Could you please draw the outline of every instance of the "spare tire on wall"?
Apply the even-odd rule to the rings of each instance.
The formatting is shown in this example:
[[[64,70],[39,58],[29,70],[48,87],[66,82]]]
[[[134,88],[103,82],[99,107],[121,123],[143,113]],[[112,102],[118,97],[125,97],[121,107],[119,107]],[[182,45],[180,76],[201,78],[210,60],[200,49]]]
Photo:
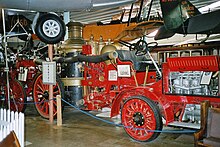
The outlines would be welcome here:
[[[58,43],[63,40],[63,39],[65,35],[66,28],[64,23],[62,19],[61,21],[61,18],[54,14],[45,14],[41,16],[38,19],[35,29],[36,34],[40,40],[48,44],[54,44]]]

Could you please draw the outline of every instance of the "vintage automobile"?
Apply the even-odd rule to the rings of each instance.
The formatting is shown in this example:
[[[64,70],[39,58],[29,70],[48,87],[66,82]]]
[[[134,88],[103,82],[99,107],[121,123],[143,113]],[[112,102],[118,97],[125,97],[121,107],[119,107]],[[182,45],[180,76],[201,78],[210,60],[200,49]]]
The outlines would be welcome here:
[[[164,120],[165,125],[169,125],[199,129],[200,117],[200,103],[205,100],[210,101],[212,107],[220,107],[219,88],[219,56],[207,56],[167,58],[166,62],[162,64],[162,67],[158,67],[157,62],[154,61],[149,52],[157,43],[147,44],[143,39],[134,44],[129,44],[131,50],[118,50],[110,45],[107,45],[107,50],[104,46],[101,55],[91,55],[90,47],[87,45],[82,48],[82,53],[67,57],[59,57],[55,59],[58,63],[64,63],[68,68],[64,68],[63,73],[67,73],[61,78],[65,87],[65,91],[69,95],[64,97],[72,104],[84,110],[98,110],[107,107],[111,108],[111,117],[121,114],[121,121],[127,134],[134,139],[138,141],[151,141],[157,138],[163,128],[163,124],[162,120]],[[80,62],[84,64],[79,65]]]

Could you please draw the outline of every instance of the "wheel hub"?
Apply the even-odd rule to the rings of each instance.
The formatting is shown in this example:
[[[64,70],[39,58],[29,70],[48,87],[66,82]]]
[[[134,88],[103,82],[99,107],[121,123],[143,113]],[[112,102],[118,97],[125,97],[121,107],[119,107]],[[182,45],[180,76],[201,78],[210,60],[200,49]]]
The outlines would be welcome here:
[[[60,32],[60,28],[58,23],[54,20],[47,20],[43,25],[43,32],[49,37],[54,37],[58,36],[59,32]]]
[[[44,91],[43,96],[44,98],[49,99],[49,92],[48,91]]]
[[[144,125],[144,117],[140,112],[136,112],[133,116],[133,120],[134,122],[137,126],[141,126]]]

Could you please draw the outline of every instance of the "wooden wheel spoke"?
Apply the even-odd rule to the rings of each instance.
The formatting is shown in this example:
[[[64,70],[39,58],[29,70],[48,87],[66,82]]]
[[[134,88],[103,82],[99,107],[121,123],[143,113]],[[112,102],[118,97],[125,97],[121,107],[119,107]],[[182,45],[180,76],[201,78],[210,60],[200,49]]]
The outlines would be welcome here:
[[[37,88],[38,88],[43,92],[44,91],[43,87],[38,84],[37,83]]]
[[[47,84],[43,84],[42,78],[42,74],[41,74],[37,76],[35,81],[34,84],[34,89],[33,94],[35,103],[36,102],[40,102],[40,104],[36,105],[37,110],[41,116],[45,118],[49,118],[49,107],[50,103],[49,98],[49,85]],[[62,85],[58,82],[53,87],[53,98],[56,98],[56,95],[60,94],[61,96],[61,91],[63,91],[63,89]],[[55,100],[53,100],[52,105],[54,106],[53,111],[54,114],[56,114],[56,108],[57,104]],[[60,81],[59,78],[58,80]]]
[[[40,106],[42,103],[46,103],[45,100],[45,98],[44,98],[39,102],[38,103]]]
[[[39,107],[41,110],[42,111],[45,109],[46,103],[41,103],[43,104],[39,105]]]
[[[38,91],[35,92],[39,95],[43,95],[43,91],[36,90]]]
[[[61,93],[58,91],[54,91],[53,94],[55,96]]]
[[[26,104],[25,105],[26,99],[25,91],[23,87],[23,86],[18,80],[14,79],[10,79],[9,84],[11,85],[9,85],[10,87],[9,88],[10,96],[8,99],[7,94],[8,96],[7,86],[4,86],[5,94],[6,98],[6,102],[9,99],[12,101],[10,102],[11,106],[10,107],[12,111],[24,112],[23,111],[25,110]]]
[[[54,91],[55,90],[58,89],[58,85],[57,84],[53,86]]]
[[[55,101],[53,101],[54,106],[57,106],[57,102]]]
[[[53,109],[53,114],[56,114],[57,112],[57,110],[55,109]]]
[[[159,134],[159,132],[149,132],[149,130],[161,130],[162,128],[162,123],[158,109],[154,102],[148,99],[143,96],[135,96],[128,98],[124,103],[121,114],[122,124],[129,125],[131,126],[125,127],[125,129],[126,133],[134,139],[140,141],[146,141],[155,139]]]
[[[133,112],[135,109],[135,107],[133,103],[131,103],[131,105],[130,105]]]

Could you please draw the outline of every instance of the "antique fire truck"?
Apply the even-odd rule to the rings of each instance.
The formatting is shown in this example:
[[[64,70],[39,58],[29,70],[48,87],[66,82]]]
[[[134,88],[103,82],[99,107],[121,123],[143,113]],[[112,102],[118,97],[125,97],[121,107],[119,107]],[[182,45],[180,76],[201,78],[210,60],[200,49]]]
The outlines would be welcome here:
[[[220,79],[219,66],[219,56],[203,56],[175,58],[168,58],[166,62],[159,68],[149,52],[153,48],[156,43],[147,44],[143,39],[134,44],[123,42],[122,43],[129,46],[131,50],[118,50],[111,44],[102,47],[98,50],[94,49],[92,44],[86,44],[82,37],[82,23],[70,22],[68,32],[69,38],[58,48],[59,56],[53,59],[57,62],[57,66],[60,72],[57,78],[62,78],[54,87],[55,91],[54,95],[61,94],[63,99],[83,110],[98,110],[107,107],[111,108],[111,117],[121,115],[121,122],[127,134],[132,138],[138,141],[151,141],[157,138],[164,125],[184,126],[193,126],[200,123],[200,103],[205,100],[209,100],[213,107],[220,107],[220,92],[219,83]],[[42,74],[34,81],[33,92],[33,96],[37,104],[39,113],[44,117],[48,115],[48,87],[42,83]],[[54,114],[56,114],[56,108],[54,108]]]
[[[31,104],[34,103],[36,109],[43,118],[49,118],[49,104],[48,106],[49,98],[49,86],[43,84],[42,79],[41,67],[40,67],[33,62],[34,58],[42,56],[41,52],[45,52],[47,49],[44,48],[40,49],[41,51],[38,50],[39,55],[31,50],[33,49],[24,47],[20,52],[15,54],[12,51],[8,60],[9,86],[9,90],[7,87],[7,76],[5,71],[6,61],[3,50],[0,50],[0,82],[1,80],[0,89],[0,106],[5,107],[10,105],[10,109],[13,111],[24,112],[27,104]],[[58,76],[56,84],[53,86],[54,94],[54,98],[57,95],[64,94],[63,89],[64,91],[63,85]],[[56,102],[54,102],[54,117],[56,114]],[[8,104],[8,96],[10,99],[10,104]],[[39,99],[39,93],[42,98],[43,99]]]
[[[183,126],[193,126],[200,123],[200,103],[205,100],[209,100],[213,107],[220,107],[219,70],[219,56],[203,56],[175,58],[168,58],[166,63],[162,63],[162,67],[158,67],[157,63],[154,61],[149,52],[155,44],[148,44],[143,39],[134,44],[123,42],[121,43],[130,45],[130,51],[126,50],[118,50],[112,45],[106,45],[98,52],[89,45],[85,45],[82,36],[82,26],[80,23],[72,22],[68,24],[69,26],[69,38],[59,50],[61,55],[54,60],[62,66],[61,79],[65,88],[65,95],[64,99],[84,110],[98,110],[107,107],[111,108],[111,117],[121,114],[121,122],[127,134],[134,139],[140,141],[151,141],[157,138],[163,127],[163,121],[166,125]]]

